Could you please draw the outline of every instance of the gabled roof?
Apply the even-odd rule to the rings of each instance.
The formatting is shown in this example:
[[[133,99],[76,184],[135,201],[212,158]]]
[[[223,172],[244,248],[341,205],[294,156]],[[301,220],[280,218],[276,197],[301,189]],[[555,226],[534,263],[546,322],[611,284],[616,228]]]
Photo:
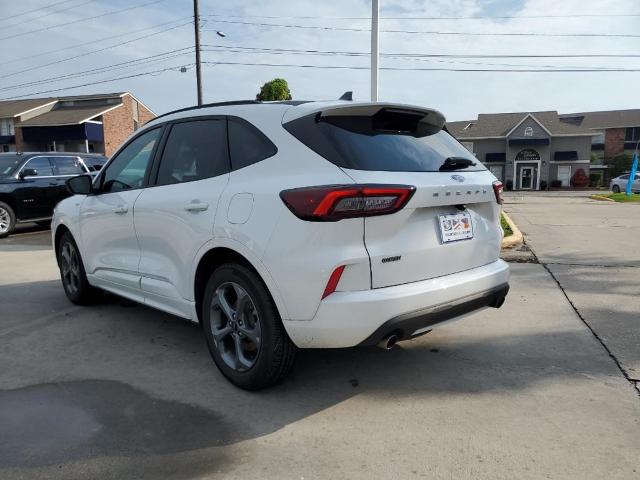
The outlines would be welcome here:
[[[84,107],[82,106],[67,107],[55,109],[27,120],[17,125],[21,126],[51,126],[74,125],[85,122],[103,114],[110,110],[120,107],[122,103],[112,105],[105,105]]]
[[[564,114],[560,116],[563,122],[571,122],[583,128],[592,129],[598,129],[632,127],[640,126],[640,109],[623,110],[601,111]]]
[[[56,98],[36,98],[34,99],[15,100],[5,101],[0,101],[0,118],[9,118],[19,116],[29,111],[43,106],[55,102]]]
[[[553,136],[556,135],[583,135],[594,134],[586,128],[567,123],[561,122],[557,111],[541,111],[539,112],[522,112],[487,114],[479,114],[478,119],[466,122],[451,122],[447,124],[448,128],[455,137],[459,139],[470,138],[501,138],[505,137],[516,127],[528,117],[531,117]]]

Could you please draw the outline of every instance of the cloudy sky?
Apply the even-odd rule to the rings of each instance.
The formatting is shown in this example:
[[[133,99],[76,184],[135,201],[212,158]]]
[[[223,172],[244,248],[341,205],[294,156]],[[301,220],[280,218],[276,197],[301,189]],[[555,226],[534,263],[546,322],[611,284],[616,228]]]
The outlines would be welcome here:
[[[614,57],[610,55],[640,55],[640,1],[634,0],[380,0],[381,29],[380,36],[380,100],[417,104],[437,108],[450,120],[473,119],[478,113],[547,110],[566,112],[640,107],[640,72],[601,71],[607,69],[640,69],[640,57]],[[0,99],[120,91],[131,91],[158,114],[195,103],[192,0],[20,0],[0,0],[0,37],[3,46],[0,56]],[[288,80],[294,99],[332,99],[351,89],[356,99],[369,100],[370,0],[201,0],[204,91],[205,102],[254,98],[261,84],[277,76]],[[495,70],[533,69],[550,70],[599,69],[595,72],[561,73],[459,71],[480,69]],[[549,55],[609,55],[586,58],[553,57]],[[508,57],[504,55],[543,55],[539,58]],[[463,55],[467,57],[436,57],[432,55]],[[221,39],[215,31],[223,31],[227,36]],[[273,66],[239,64],[278,64]]]

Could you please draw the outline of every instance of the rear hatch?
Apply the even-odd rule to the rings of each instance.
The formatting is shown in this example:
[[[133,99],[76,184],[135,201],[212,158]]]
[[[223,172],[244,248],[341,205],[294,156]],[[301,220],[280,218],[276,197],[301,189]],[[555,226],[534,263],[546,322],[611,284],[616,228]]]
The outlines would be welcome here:
[[[434,278],[482,266],[497,260],[502,236],[498,220],[500,208],[492,184],[496,179],[481,163],[442,128],[445,120],[438,112],[421,108],[384,104],[358,104],[334,106],[290,121],[284,125],[286,129],[313,150],[342,169],[358,184],[409,185],[417,189],[404,208],[392,214],[366,217],[364,239],[370,258],[372,289]]]

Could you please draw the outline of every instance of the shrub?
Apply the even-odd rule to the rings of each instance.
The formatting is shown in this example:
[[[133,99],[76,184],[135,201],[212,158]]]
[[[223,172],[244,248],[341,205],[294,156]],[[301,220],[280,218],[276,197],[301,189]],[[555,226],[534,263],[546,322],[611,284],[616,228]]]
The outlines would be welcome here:
[[[624,153],[614,157],[613,157],[609,163],[611,166],[611,173],[612,177],[616,177],[623,174],[627,172],[631,169],[632,159],[628,154]]]
[[[548,188],[548,186],[547,181],[543,180],[541,180],[540,183],[540,189],[543,190],[547,190]]]
[[[597,187],[601,186],[601,178],[602,180],[601,174],[595,173],[590,173],[589,178],[589,186],[592,187]]]
[[[507,180],[506,183],[506,190],[509,191],[513,190],[513,181],[511,180]]]
[[[560,188],[562,185],[562,181],[560,180],[555,180],[551,181],[551,187],[554,188]]]
[[[576,171],[572,177],[570,182],[572,187],[583,188],[587,186],[589,182],[589,180],[584,171],[585,170],[581,168]]]

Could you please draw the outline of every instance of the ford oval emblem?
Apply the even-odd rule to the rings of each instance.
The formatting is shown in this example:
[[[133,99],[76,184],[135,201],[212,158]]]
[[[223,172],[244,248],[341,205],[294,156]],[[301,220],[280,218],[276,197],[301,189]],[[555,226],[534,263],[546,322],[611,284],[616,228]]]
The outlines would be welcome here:
[[[451,179],[457,181],[461,183],[464,182],[465,178],[461,175],[453,175],[452,174]]]

